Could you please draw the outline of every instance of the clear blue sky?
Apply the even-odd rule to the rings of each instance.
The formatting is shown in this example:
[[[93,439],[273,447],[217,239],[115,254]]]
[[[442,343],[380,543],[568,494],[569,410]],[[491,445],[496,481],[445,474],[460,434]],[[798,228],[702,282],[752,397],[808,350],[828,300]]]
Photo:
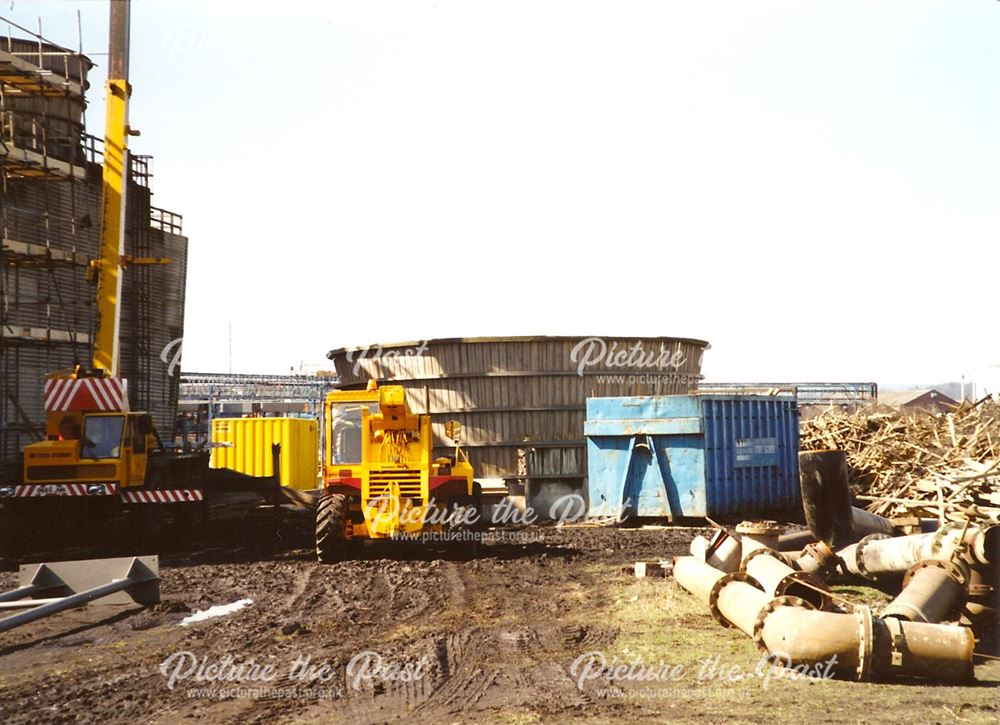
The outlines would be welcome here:
[[[176,2],[133,1],[132,61],[134,150],[155,155],[155,204],[183,213],[191,242],[184,369],[227,370],[228,328],[232,323],[234,371],[278,371],[321,362],[332,347],[437,336],[515,334],[664,334],[709,339],[704,371],[714,380],[785,379],[912,381],[954,379],[1000,361],[997,327],[1000,209],[1000,4],[994,0],[679,2]],[[76,47],[76,11],[81,10],[85,52],[106,51],[107,3],[13,1],[1,13],[57,40]],[[88,122],[100,134],[102,56],[97,61]]]

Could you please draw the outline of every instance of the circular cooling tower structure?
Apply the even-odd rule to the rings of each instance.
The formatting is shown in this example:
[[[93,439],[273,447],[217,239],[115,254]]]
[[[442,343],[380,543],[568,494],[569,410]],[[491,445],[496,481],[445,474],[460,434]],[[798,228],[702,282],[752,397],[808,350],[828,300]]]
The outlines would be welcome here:
[[[701,377],[702,354],[710,345],[702,340],[667,337],[502,337],[438,339],[337,349],[327,355],[334,362],[341,389],[363,389],[370,379],[404,385],[411,410],[432,413],[436,454],[444,456],[454,447],[443,431],[448,420],[461,422],[460,442],[473,464],[477,478],[505,478],[512,492],[520,493],[518,484],[530,483],[533,488],[548,481],[578,490],[587,472],[584,426],[586,397],[598,396],[681,394],[694,391]]]
[[[35,151],[67,162],[82,163],[81,141],[84,130],[85,99],[83,94],[60,93],[57,86],[48,86],[48,94],[19,93],[16,88],[5,91],[3,102],[4,114],[4,132],[17,147]],[[93,64],[87,57],[48,43],[18,38],[2,38],[0,42],[0,51],[7,52],[56,78],[79,84],[84,91],[89,87],[87,76]]]

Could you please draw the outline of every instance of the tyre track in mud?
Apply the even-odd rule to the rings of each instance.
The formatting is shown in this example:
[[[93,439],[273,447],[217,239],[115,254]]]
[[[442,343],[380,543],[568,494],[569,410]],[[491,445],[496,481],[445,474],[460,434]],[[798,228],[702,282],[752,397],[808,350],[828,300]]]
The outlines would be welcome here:
[[[480,575],[470,578],[468,568],[452,562],[444,562],[436,569],[442,576],[441,599],[436,603],[443,615],[442,627],[448,631],[385,649],[385,656],[411,661],[423,657],[428,664],[427,674],[420,680],[388,683],[353,694],[329,707],[328,714],[354,722],[389,721],[411,716],[431,720],[482,720],[508,709],[562,713],[576,711],[590,703],[590,698],[578,690],[568,670],[578,653],[615,641],[616,629],[587,625],[562,625],[546,616],[537,625],[523,621],[531,616],[531,590],[551,586],[550,563],[529,560],[512,562],[483,560],[470,567]],[[494,626],[484,626],[480,621],[494,619],[477,611],[477,605],[491,599],[504,604],[509,614]],[[585,575],[560,575],[564,585]],[[315,708],[298,715],[320,716]],[[528,568],[533,576],[518,578]],[[478,623],[469,627],[468,618]],[[498,586],[506,593],[498,595]]]
[[[253,723],[304,721],[384,722],[410,717],[449,721],[495,721],[514,711],[555,717],[575,715],[594,704],[578,690],[568,670],[577,655],[613,644],[618,632],[593,619],[607,603],[603,578],[608,565],[675,554],[691,534],[578,530],[546,530],[545,544],[485,546],[479,560],[436,552],[376,559],[377,552],[333,565],[318,565],[308,549],[279,552],[260,562],[213,551],[205,556],[165,557],[162,569],[164,606],[117,621],[93,624],[84,635],[65,636],[68,618],[94,616],[86,610],[60,615],[17,637],[29,643],[43,635],[54,637],[0,660],[0,672],[14,665],[15,677],[0,676],[0,721],[33,722],[40,716],[65,722],[128,717],[170,723],[182,718]],[[331,665],[338,696],[325,699],[191,699],[181,687],[169,691],[158,667],[164,657],[183,648],[212,659],[228,654],[286,663],[301,655]],[[347,675],[348,662],[362,652],[374,652],[389,664],[425,663],[422,676],[404,681],[375,679],[354,683]],[[233,615],[185,629],[176,626],[187,610],[232,602],[247,596],[255,604]],[[603,715],[618,714],[619,704],[598,703]],[[49,709],[56,701],[62,705],[56,718]],[[12,572],[4,572],[0,581],[13,582]]]

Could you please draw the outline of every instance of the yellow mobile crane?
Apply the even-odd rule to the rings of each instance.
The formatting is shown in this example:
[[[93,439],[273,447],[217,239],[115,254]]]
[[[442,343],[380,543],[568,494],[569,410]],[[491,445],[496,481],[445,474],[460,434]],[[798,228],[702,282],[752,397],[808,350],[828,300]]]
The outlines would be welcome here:
[[[457,443],[460,430],[457,423],[449,422],[445,434],[457,442],[454,457],[433,459],[433,439],[430,415],[410,412],[402,385],[380,387],[372,380],[366,391],[335,391],[328,394],[324,404],[325,449],[323,453],[323,488],[316,512],[316,542],[319,561],[327,563],[345,558],[347,542],[353,539],[386,539],[415,536],[424,530],[475,529],[482,525],[481,489],[473,480],[473,468]]]
[[[92,261],[87,273],[97,286],[96,330],[90,371],[79,365],[72,371],[51,374],[45,382],[46,440],[25,447],[23,485],[13,492],[15,497],[56,496],[106,496],[146,484],[147,453],[160,443],[149,414],[129,411],[126,382],[118,378],[120,310],[123,268],[127,265],[167,263],[169,259],[133,258],[125,255],[126,188],[128,168],[128,105],[131,89],[128,80],[130,1],[122,0],[110,2],[109,76],[106,82],[106,116],[102,180],[100,257]]]
[[[209,471],[207,453],[180,454],[166,450],[148,413],[129,411],[126,382],[118,377],[120,309],[123,269],[132,264],[167,264],[170,259],[126,257],[124,241],[129,134],[128,105],[131,88],[128,81],[129,0],[112,0],[110,13],[109,76],[106,84],[107,102],[103,168],[100,254],[87,271],[97,288],[96,331],[90,370],[78,364],[73,371],[50,374],[44,384],[46,439],[24,447],[22,478],[17,484],[0,481],[1,537],[11,549],[21,544],[11,534],[21,524],[37,518],[44,522],[57,518],[53,512],[67,509],[50,505],[61,499],[67,507],[78,501],[91,521],[96,519],[98,530],[115,528],[109,522],[119,514],[141,523],[140,533],[156,532],[167,510],[180,503],[190,513],[190,504],[203,501],[209,483],[213,491],[264,494],[277,484],[272,480],[245,476],[229,471]]]

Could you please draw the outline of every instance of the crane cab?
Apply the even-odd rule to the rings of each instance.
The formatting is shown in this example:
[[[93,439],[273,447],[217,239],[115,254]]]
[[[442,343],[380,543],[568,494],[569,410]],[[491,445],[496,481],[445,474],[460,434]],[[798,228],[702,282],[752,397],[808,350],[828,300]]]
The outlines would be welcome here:
[[[24,483],[39,485],[50,484],[54,486],[69,484],[95,485],[114,485],[123,488],[145,484],[148,452],[156,445],[151,417],[147,413],[129,412],[110,412],[106,413],[68,413],[51,425],[48,439],[28,446],[24,449]]]

